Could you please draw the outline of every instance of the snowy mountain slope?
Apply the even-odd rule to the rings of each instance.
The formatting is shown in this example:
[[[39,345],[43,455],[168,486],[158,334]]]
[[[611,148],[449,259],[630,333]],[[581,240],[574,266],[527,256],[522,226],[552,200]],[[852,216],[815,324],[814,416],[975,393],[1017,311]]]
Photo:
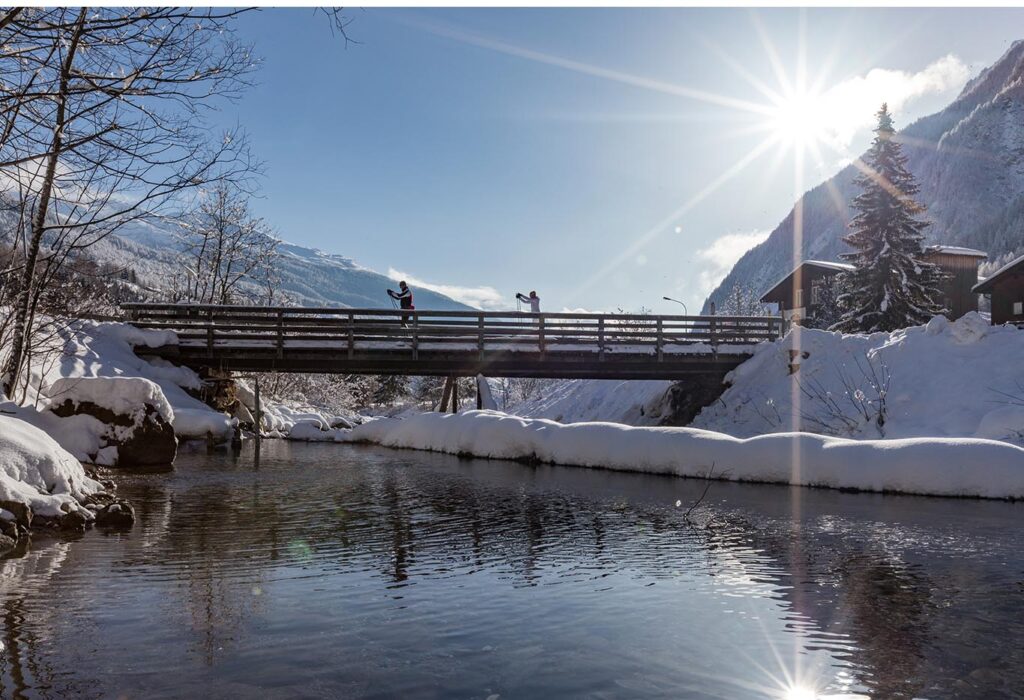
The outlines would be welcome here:
[[[928,241],[960,245],[988,251],[990,257],[985,269],[994,267],[1024,251],[1024,41],[1017,41],[999,60],[968,83],[955,101],[941,111],[912,123],[900,133],[911,172],[917,177],[922,190],[918,198],[926,205],[932,225],[927,231]],[[802,259],[836,260],[847,249],[840,239],[846,232],[850,216],[848,204],[857,191],[853,183],[857,171],[852,164],[803,196],[804,225],[801,252]],[[747,252],[705,302],[705,312],[712,300],[720,305],[726,293],[737,283],[762,293],[791,269],[793,257],[793,214],[792,210],[764,242]]]
[[[377,272],[360,266],[348,258],[289,243],[283,242],[279,245],[280,256],[277,270],[282,290],[287,293],[290,302],[306,306],[340,306],[370,308],[390,308],[390,302],[384,290],[396,287],[396,282]],[[181,272],[180,244],[170,225],[160,226],[143,222],[137,222],[125,226],[117,232],[89,246],[85,253],[99,264],[108,263],[134,270],[141,286],[154,290],[168,288],[175,275]],[[463,310],[471,308],[440,293],[424,289],[414,289],[416,306],[422,309]],[[0,240],[13,230],[13,225],[3,225],[4,214],[0,214]]]
[[[282,241],[279,247],[280,256],[277,269],[282,289],[298,304],[309,306],[341,306],[369,308],[391,307],[384,290],[397,286],[395,282],[384,275],[360,266],[348,258]],[[165,286],[175,272],[179,253],[178,242],[171,231],[146,224],[128,226],[89,249],[90,254],[102,263],[123,261],[136,269],[142,282],[152,287]],[[448,310],[471,308],[439,293],[424,289],[415,289],[416,308]]]

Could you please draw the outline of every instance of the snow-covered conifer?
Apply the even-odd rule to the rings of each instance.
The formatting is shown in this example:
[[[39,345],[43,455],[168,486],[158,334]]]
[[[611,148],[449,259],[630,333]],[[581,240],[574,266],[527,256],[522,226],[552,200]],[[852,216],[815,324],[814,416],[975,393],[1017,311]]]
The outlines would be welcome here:
[[[840,256],[854,264],[854,270],[840,274],[844,290],[838,299],[845,312],[833,329],[849,332],[890,331],[927,322],[931,317],[944,311],[938,286],[943,277],[938,267],[923,260],[923,231],[929,224],[921,218],[925,208],[913,199],[920,189],[908,169],[887,106],[883,104],[877,115],[876,136],[866,158],[862,173],[856,181],[863,191],[853,201],[855,215],[850,225],[853,231],[843,239],[854,251]]]

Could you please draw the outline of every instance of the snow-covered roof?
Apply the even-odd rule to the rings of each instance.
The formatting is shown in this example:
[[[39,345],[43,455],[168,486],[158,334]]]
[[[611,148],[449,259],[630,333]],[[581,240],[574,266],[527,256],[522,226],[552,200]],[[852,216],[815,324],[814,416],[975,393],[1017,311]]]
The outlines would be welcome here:
[[[986,252],[965,247],[944,245],[932,245],[925,248],[925,253],[937,253],[949,255],[959,255],[971,257],[985,258],[989,257]]]
[[[828,261],[812,260],[806,260],[801,264],[807,264],[829,269],[842,270],[853,270],[854,266],[851,264]]]
[[[1009,272],[1024,262],[1024,255],[1022,255],[1004,265],[986,278],[978,283],[972,288],[972,292],[977,293],[990,293],[996,279],[1002,275]]]
[[[762,303],[769,296],[779,287],[783,284],[804,265],[808,265],[830,270],[841,271],[853,270],[854,266],[850,264],[829,261],[811,260],[805,260],[787,274],[780,280],[769,288],[759,299]]]

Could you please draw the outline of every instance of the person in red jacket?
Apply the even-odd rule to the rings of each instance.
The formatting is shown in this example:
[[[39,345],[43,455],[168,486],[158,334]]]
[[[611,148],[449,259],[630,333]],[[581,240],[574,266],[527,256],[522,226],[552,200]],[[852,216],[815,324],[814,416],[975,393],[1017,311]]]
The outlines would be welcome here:
[[[399,305],[402,310],[414,310],[412,291],[403,279],[399,284],[399,291],[397,292],[391,289],[387,289],[388,295],[393,299],[398,301]],[[404,312],[401,316],[401,326],[406,328],[410,314]]]

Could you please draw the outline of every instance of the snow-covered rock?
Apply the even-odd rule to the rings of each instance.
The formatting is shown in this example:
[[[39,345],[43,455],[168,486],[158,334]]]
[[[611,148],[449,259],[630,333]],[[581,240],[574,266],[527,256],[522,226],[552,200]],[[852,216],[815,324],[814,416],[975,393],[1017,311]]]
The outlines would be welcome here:
[[[78,499],[100,490],[101,484],[87,477],[79,461],[42,430],[14,416],[0,415],[0,501],[11,501],[29,506],[34,514],[50,517],[59,517],[69,512],[79,512],[88,520],[92,519],[91,513],[79,504]]]
[[[140,425],[144,418],[146,406],[150,406],[165,422],[172,423],[174,418],[173,410],[157,383],[143,377],[113,376],[115,377],[60,377],[43,390],[52,405],[60,405],[68,401],[73,405],[89,403],[119,415],[130,417],[134,425]]]
[[[35,363],[29,381],[28,402],[42,406],[63,404],[66,400],[91,403],[121,414],[139,415],[145,405],[172,425],[175,433],[180,439],[202,439],[227,440],[233,431],[232,418],[215,411],[189,393],[202,388],[202,381],[192,370],[160,360],[147,361],[134,353],[135,346],[154,347],[176,342],[176,337],[171,331],[140,329],[121,323],[79,320],[58,331],[50,349],[55,361]],[[23,416],[58,439],[63,446],[82,460],[90,460],[106,445],[103,435],[107,431],[102,423],[82,420],[90,416],[75,416],[57,419],[56,423],[46,417]]]
[[[565,425],[542,419],[526,419],[491,411],[472,411],[461,414],[424,413],[405,420],[378,418],[356,427],[347,437],[351,441],[493,458],[534,460],[565,465],[705,478],[931,495],[1000,498],[1024,498],[1024,449],[1007,443],[988,440],[939,438],[892,440],[850,440],[804,433],[787,433],[739,439],[721,433],[687,428],[632,427],[608,423],[580,423]]]
[[[309,422],[298,422],[293,425],[287,434],[287,438],[290,440],[314,442],[336,442],[343,441],[346,437],[347,433],[346,429],[326,428],[319,423]]]

